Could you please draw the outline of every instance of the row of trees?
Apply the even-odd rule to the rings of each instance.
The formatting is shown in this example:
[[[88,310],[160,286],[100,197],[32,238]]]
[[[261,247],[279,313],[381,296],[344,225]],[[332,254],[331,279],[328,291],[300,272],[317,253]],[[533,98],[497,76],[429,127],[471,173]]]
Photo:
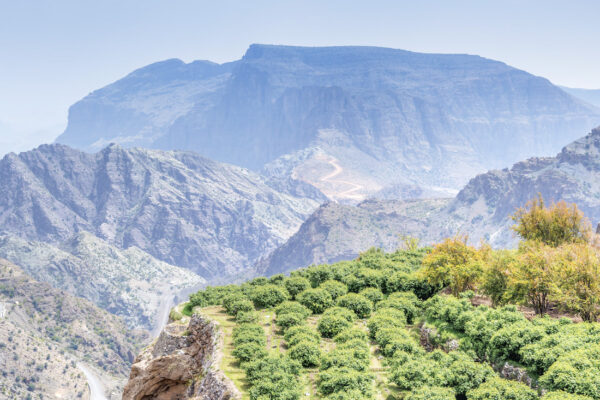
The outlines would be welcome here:
[[[546,313],[552,303],[568,311],[578,313],[584,321],[596,321],[600,313],[600,255],[595,245],[589,224],[576,206],[560,202],[548,207],[544,205],[543,199],[539,198],[529,203],[526,208],[518,210],[514,217],[516,224],[514,229],[522,239],[517,250],[507,250],[493,251],[487,244],[476,248],[468,244],[466,235],[450,238],[435,246],[423,261],[422,276],[432,285],[448,286],[455,296],[467,290],[479,289],[490,297],[494,305],[517,303],[531,305],[538,314]]]

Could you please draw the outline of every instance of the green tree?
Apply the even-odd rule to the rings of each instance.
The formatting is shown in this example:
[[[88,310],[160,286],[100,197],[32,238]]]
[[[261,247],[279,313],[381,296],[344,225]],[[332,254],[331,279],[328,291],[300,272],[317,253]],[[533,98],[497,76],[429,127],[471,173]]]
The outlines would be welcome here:
[[[498,377],[495,377],[490,379],[477,388],[467,392],[467,400],[534,400],[538,399],[537,392],[533,390],[524,384],[519,382],[506,380]]]
[[[333,300],[329,292],[323,289],[318,288],[314,289],[308,289],[302,292],[297,296],[297,300],[303,305],[309,309],[315,314],[320,314],[325,310],[333,305]]]
[[[345,295],[338,298],[337,303],[338,306],[347,308],[351,310],[356,314],[358,318],[367,318],[370,316],[372,309],[372,304],[370,300],[363,296],[359,294],[354,293],[350,293]]]
[[[308,279],[301,277],[290,277],[284,281],[284,285],[293,300],[300,293],[306,289],[310,288],[310,283]]]
[[[252,300],[257,308],[267,308],[276,306],[289,298],[289,296],[285,288],[277,285],[269,284],[264,284],[266,285],[261,285],[254,288],[251,294]]]

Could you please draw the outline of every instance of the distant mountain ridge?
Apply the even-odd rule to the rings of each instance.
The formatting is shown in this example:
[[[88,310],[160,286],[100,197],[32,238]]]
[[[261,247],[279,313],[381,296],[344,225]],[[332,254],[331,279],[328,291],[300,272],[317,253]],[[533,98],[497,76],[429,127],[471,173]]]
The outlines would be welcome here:
[[[567,145],[555,157],[531,158],[517,163],[510,168],[489,171],[475,177],[452,199],[440,199],[407,201],[372,199],[354,206],[329,203],[322,206],[313,213],[292,237],[266,257],[259,260],[255,266],[255,273],[270,275],[287,272],[313,264],[328,263],[351,258],[372,246],[381,247],[389,251],[403,245],[398,236],[404,235],[419,238],[421,245],[428,245],[458,234],[466,234],[472,244],[478,245],[482,240],[497,248],[514,247],[518,240],[511,227],[514,223],[511,217],[519,207],[541,194],[548,204],[562,200],[577,204],[594,226],[600,222],[600,127],[593,130],[586,136]]]
[[[2,232],[26,239],[56,244],[70,240],[77,232],[86,231],[121,249],[135,246],[161,260],[171,264],[188,268],[207,278],[235,274],[283,242],[319,204],[315,201],[275,190],[265,182],[265,178],[245,169],[212,161],[190,152],[166,152],[154,150],[128,149],[112,145],[95,154],[89,154],[58,144],[41,146],[34,150],[19,154],[10,153],[0,161],[0,182],[11,189],[0,200],[0,225]]]
[[[120,80],[92,93],[70,107],[68,127],[56,141],[94,152],[114,141],[129,146],[193,150],[211,158],[259,170],[274,162],[288,166],[277,169],[317,187],[332,199],[355,202],[378,193],[421,197],[456,193],[473,175],[536,155],[551,155],[582,132],[600,123],[600,110],[569,95],[548,81],[499,62],[469,55],[424,54],[392,49],[368,47],[307,47],[252,45],[240,60],[220,65],[205,60],[186,64],[178,60],[168,60],[139,69]]]
[[[568,93],[597,107],[600,107],[600,89],[592,89],[570,88],[562,86],[560,88]]]

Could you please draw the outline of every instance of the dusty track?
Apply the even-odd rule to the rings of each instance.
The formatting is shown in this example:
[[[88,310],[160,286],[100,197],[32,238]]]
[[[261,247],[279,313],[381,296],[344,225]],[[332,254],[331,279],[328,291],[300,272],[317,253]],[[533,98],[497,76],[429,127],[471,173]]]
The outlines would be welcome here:
[[[319,181],[324,182],[341,184],[345,185],[350,186],[350,189],[344,191],[337,194],[335,197],[341,198],[346,197],[359,199],[360,200],[363,196],[356,194],[352,194],[355,192],[363,189],[363,186],[355,183],[338,179],[334,179],[338,176],[343,172],[343,168],[338,164],[338,160],[332,157],[327,161],[334,169],[334,171],[320,178],[319,177]]]

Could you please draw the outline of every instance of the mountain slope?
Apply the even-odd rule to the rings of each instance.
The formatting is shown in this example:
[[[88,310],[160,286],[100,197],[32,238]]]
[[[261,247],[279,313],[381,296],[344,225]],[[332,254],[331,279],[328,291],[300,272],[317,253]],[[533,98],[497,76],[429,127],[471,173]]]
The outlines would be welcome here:
[[[561,86],[562,89],[568,93],[597,107],[600,107],[600,89],[584,89],[563,87]]]
[[[0,260],[0,368],[3,372],[0,376],[0,398],[23,399],[31,392],[41,394],[46,398],[62,398],[66,399],[87,398],[88,391],[84,375],[76,365],[80,361],[85,361],[111,389],[118,391],[123,384],[135,355],[148,338],[145,333],[128,330],[120,318],[98,308],[86,300],[73,297],[44,283],[33,280],[18,267],[4,260]]]
[[[561,200],[577,204],[595,227],[600,220],[600,128],[596,128],[588,135],[566,146],[556,157],[532,158],[515,164],[511,169],[493,170],[475,177],[464,187],[454,199],[404,201],[369,200],[355,206],[330,203],[320,207],[288,241],[256,264],[255,269],[258,274],[272,275],[276,273],[284,273],[304,266],[353,258],[360,252],[372,246],[381,247],[389,251],[401,244],[397,235],[406,235],[419,238],[422,244],[430,244],[458,234],[467,234],[474,245],[483,240],[498,248],[515,246],[517,239],[510,228],[514,223],[511,218],[517,208],[521,207],[540,193],[548,203]]]
[[[274,170],[310,183],[333,199],[355,201],[377,192],[426,196],[442,193],[454,193],[477,173],[511,164],[527,157],[553,154],[584,131],[600,123],[600,110],[574,98],[549,82],[496,61],[468,55],[423,54],[391,49],[367,47],[335,47],[313,48],[285,46],[252,45],[241,60],[221,65],[203,61],[186,64],[178,60],[168,60],[142,68],[114,83],[92,93],[70,108],[68,127],[57,141],[94,152],[113,140],[127,146],[140,145],[165,149],[189,149],[213,158],[258,170],[275,161],[281,167]]]
[[[471,240],[475,242],[483,238],[498,247],[514,245],[516,239],[509,228],[513,223],[510,218],[517,208],[522,206],[540,193],[548,203],[561,200],[577,204],[594,226],[600,221],[600,128],[596,128],[586,136],[564,147],[556,157],[532,158],[515,164],[511,169],[496,170],[474,177],[443,213],[438,216],[438,231],[443,235],[449,235],[459,231],[469,234]]]
[[[10,153],[0,161],[0,183],[13,189],[0,199],[0,224],[2,231],[25,239],[58,244],[71,239],[76,232],[87,231],[122,249],[135,246],[161,260],[171,264],[186,267],[208,278],[236,273],[280,244],[295,231],[305,217],[317,206],[317,202],[280,192],[267,185],[262,177],[245,169],[215,162],[189,152],[168,152],[138,149],[126,149],[113,145],[95,154],[89,154],[61,145],[42,145],[34,150],[17,155]]]
[[[433,219],[442,208],[449,203],[450,199],[398,201],[388,200],[367,200],[356,206],[333,203],[324,204],[307,219],[296,233],[285,243],[255,265],[256,274],[269,276],[279,273],[284,273],[313,264],[332,263],[337,261],[354,259],[359,253],[375,246],[392,252],[402,245],[402,235],[424,237]]]
[[[19,266],[35,279],[67,292],[75,296],[87,299],[101,308],[124,318],[130,327],[137,327],[150,330],[159,323],[156,319],[163,300],[169,300],[184,289],[198,286],[205,281],[190,271],[179,268],[157,260],[133,246],[123,251],[84,231],[66,242],[56,246],[45,243],[28,241],[14,236],[5,235],[0,237],[0,256]]]

